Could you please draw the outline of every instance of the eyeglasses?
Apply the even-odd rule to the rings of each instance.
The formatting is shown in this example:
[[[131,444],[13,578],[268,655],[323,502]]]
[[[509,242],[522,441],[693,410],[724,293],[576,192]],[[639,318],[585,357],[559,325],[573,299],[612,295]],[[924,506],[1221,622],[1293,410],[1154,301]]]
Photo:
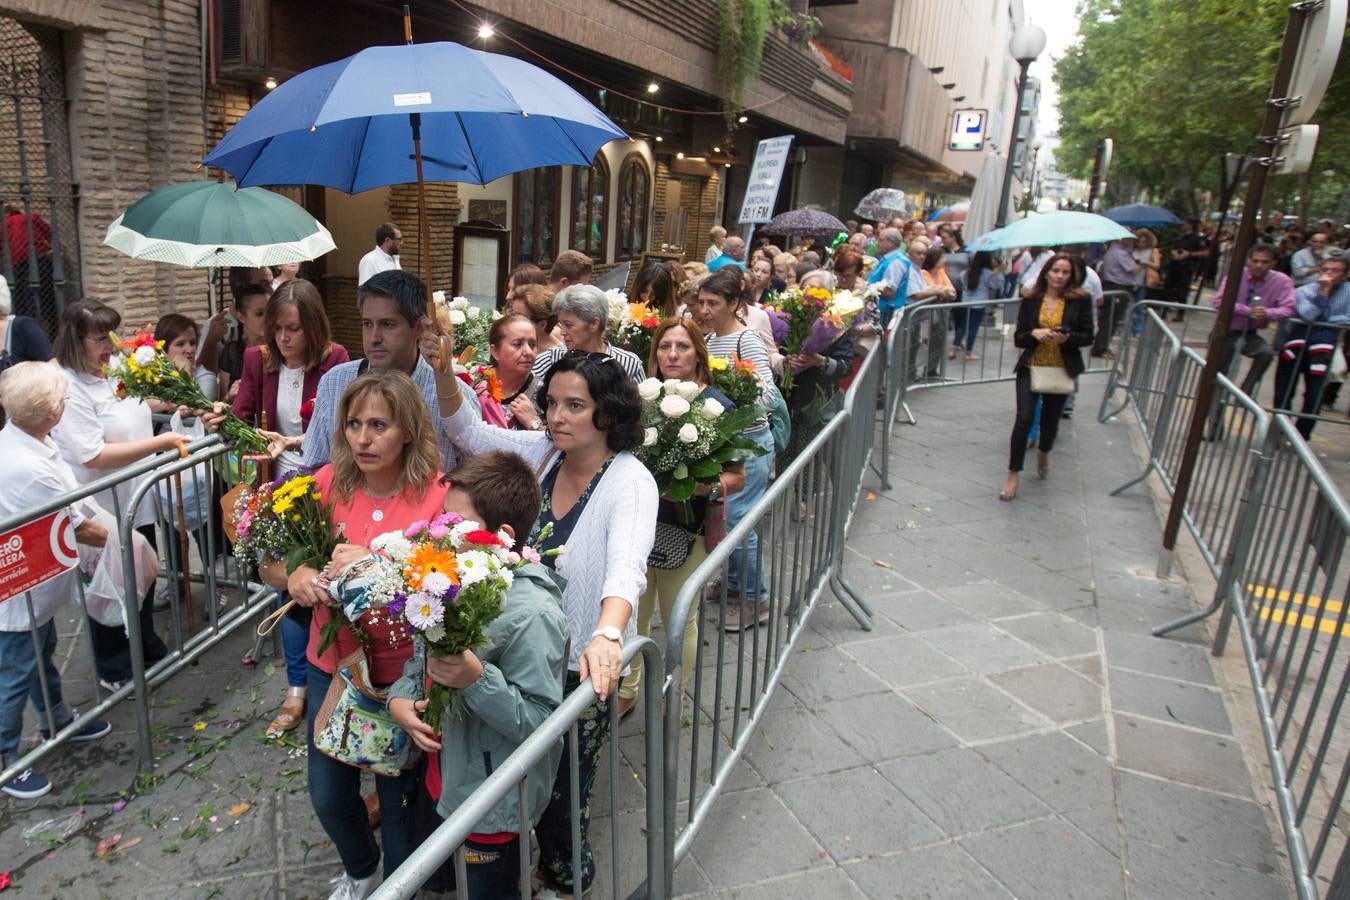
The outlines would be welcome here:
[[[567,352],[563,357],[572,361],[582,361],[594,363],[608,363],[616,365],[618,364],[610,355],[600,352],[587,352],[578,350]]]

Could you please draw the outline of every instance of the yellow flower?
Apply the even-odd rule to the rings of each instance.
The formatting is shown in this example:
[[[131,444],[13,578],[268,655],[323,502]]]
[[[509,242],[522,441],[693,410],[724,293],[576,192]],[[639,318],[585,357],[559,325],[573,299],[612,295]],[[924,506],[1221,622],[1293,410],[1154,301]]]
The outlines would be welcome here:
[[[726,358],[718,356],[709,356],[709,366],[712,371],[727,371],[729,363]]]
[[[278,516],[284,516],[293,504],[293,498],[287,496],[283,497],[279,497],[274,493],[272,504],[273,512]]]
[[[199,732],[204,731],[207,727],[207,723],[203,721],[198,721],[192,726],[193,730]]]

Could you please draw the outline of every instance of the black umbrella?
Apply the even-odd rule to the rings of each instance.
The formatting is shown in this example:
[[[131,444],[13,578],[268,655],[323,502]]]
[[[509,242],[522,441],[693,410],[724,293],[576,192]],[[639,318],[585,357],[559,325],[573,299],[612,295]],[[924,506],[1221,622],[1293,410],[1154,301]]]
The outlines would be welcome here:
[[[847,229],[846,225],[834,216],[821,210],[806,208],[784,212],[775,217],[767,224],[762,227],[762,231],[772,234],[791,236],[803,235],[816,236],[832,236]]]

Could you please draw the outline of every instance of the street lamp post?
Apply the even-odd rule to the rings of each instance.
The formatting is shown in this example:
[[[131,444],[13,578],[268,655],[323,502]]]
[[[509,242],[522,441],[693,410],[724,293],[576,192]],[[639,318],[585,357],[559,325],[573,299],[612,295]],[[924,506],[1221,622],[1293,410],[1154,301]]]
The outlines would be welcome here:
[[[1028,70],[1031,63],[1044,51],[1047,41],[1046,32],[1037,26],[1028,24],[1016,30],[1009,41],[1009,51],[1020,67],[1016,102],[1008,148],[1008,155],[998,211],[997,226],[1002,227],[1007,224],[1013,172],[1018,140],[1018,131],[1022,114],[1022,106],[1028,80]]]
[[[1043,145],[1043,140],[1038,136],[1030,143],[1031,155],[1030,174],[1028,180],[1026,194],[1022,204],[1023,212],[1036,211],[1035,205],[1038,201],[1037,181],[1039,157],[1039,153]]]

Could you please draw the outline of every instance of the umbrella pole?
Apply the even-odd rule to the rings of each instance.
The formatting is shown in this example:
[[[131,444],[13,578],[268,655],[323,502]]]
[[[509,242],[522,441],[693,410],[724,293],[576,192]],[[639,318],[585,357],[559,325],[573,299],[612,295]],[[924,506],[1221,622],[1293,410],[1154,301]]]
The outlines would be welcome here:
[[[433,324],[439,322],[433,298],[431,269],[429,222],[426,209],[425,186],[420,130],[421,121],[420,113],[410,113],[410,120],[413,142],[417,192],[419,239],[419,267],[426,291],[427,315]],[[436,366],[442,371],[450,371],[452,342],[442,334],[440,352]],[[403,7],[403,17],[405,44],[413,44],[410,5],[405,3]]]

